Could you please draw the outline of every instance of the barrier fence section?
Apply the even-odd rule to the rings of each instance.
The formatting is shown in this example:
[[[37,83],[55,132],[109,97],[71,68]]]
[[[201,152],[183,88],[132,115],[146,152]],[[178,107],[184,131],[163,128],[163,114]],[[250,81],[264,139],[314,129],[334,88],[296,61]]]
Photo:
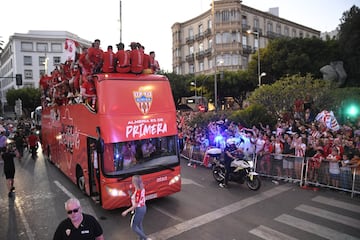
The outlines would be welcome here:
[[[358,168],[349,166],[339,166],[338,168],[332,164],[330,170],[330,162],[325,159],[318,163],[314,163],[311,157],[297,157],[293,155],[275,154],[267,154],[263,155],[256,155],[255,158],[254,167],[256,171],[260,176],[265,177],[272,178],[274,183],[281,180],[287,182],[298,184],[300,187],[307,188],[307,187],[314,188],[323,187],[351,193],[351,198],[356,194],[360,194],[360,172]],[[209,148],[203,148],[198,145],[194,145],[190,143],[186,143],[181,153],[181,156],[189,161],[188,166],[191,166],[197,164],[210,168],[211,167],[212,159],[206,152]],[[219,157],[223,159],[223,154]]]

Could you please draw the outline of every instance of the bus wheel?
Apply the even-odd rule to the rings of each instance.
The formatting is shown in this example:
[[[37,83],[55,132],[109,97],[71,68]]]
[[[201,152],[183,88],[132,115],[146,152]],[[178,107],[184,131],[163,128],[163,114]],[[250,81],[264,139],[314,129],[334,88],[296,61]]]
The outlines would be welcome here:
[[[51,156],[50,147],[48,144],[46,152],[46,156],[47,160],[51,162]]]
[[[82,171],[81,169],[78,175],[77,173],[77,184],[80,190],[85,193],[85,179]]]

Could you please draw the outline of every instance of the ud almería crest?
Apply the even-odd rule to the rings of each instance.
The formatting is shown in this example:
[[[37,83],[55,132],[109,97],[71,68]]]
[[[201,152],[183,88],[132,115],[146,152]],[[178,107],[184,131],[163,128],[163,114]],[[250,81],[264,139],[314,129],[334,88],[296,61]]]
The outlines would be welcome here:
[[[138,108],[143,114],[147,114],[149,111],[151,107],[152,101],[152,93],[153,92],[144,90],[141,88],[140,87],[138,91],[134,91],[133,94],[135,102]]]

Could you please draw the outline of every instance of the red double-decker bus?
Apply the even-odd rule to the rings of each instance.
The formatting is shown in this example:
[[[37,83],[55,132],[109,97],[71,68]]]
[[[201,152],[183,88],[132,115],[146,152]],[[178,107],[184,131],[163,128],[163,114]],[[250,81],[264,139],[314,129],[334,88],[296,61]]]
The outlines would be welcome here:
[[[159,198],[181,191],[180,164],[180,158],[177,137],[176,110],[169,82],[165,76],[153,74],[109,73],[101,73],[92,75],[96,90],[96,108],[90,103],[76,103],[57,105],[48,104],[42,108],[42,145],[46,157],[77,185],[87,195],[96,197],[103,209],[114,209],[130,205],[130,195],[133,189],[131,177],[137,173],[142,176],[146,189],[147,199]]]

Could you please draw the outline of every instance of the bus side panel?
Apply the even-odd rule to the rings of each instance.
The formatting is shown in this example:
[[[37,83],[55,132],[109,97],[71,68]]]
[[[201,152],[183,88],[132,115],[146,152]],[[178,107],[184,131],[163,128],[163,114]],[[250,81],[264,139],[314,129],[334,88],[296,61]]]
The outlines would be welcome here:
[[[77,184],[79,177],[83,176],[85,181],[86,193],[90,194],[88,167],[87,146],[87,137],[89,134],[96,138],[96,132],[95,128],[98,124],[97,115],[91,112],[82,104],[70,105],[50,108],[46,108],[43,112],[43,116],[42,131],[44,144],[43,145],[46,150],[50,152],[51,160],[65,175],[69,177],[71,181]]]

